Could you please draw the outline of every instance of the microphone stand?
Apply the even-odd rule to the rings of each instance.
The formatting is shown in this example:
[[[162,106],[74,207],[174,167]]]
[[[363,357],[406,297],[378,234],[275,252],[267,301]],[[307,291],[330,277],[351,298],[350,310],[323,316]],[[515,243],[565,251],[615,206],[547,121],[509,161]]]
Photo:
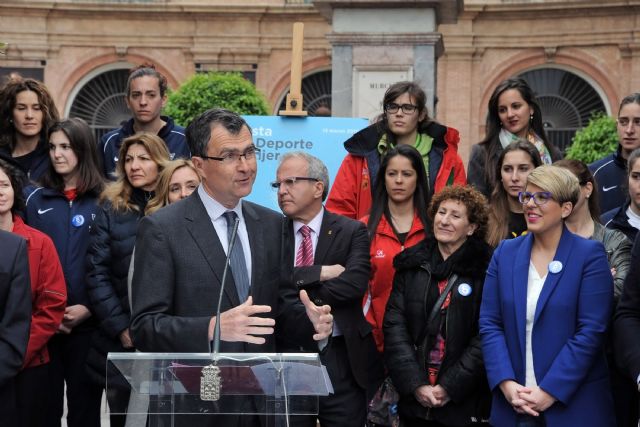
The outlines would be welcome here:
[[[237,236],[237,232],[240,220],[236,216],[228,245],[227,254],[221,282],[220,290],[216,313],[216,321],[214,326],[213,339],[210,345],[210,356],[212,363],[202,369],[200,388],[200,399],[206,401],[217,401],[220,397],[221,382],[220,369],[217,365],[221,338],[220,323],[221,307],[226,279],[229,269],[231,253]]]

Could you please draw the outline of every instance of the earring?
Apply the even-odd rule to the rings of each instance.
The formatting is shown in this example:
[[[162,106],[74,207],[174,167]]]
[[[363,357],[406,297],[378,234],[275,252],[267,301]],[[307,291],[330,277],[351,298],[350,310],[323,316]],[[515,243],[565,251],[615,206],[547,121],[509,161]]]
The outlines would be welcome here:
[[[533,114],[531,114],[530,117],[530,121],[534,120],[533,119]]]
[[[12,124],[13,124],[13,119],[9,119],[8,122]]]

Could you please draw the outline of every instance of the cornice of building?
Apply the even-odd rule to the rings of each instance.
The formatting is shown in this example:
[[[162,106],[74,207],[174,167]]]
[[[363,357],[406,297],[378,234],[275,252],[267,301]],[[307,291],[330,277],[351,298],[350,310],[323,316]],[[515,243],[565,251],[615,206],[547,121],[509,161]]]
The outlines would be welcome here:
[[[583,16],[585,13],[598,15],[603,14],[622,13],[627,14],[640,12],[640,0],[465,0],[464,5],[464,13],[490,15],[494,14],[507,16],[513,14],[521,17],[524,12],[535,13],[536,18],[543,18],[547,16],[556,17]]]

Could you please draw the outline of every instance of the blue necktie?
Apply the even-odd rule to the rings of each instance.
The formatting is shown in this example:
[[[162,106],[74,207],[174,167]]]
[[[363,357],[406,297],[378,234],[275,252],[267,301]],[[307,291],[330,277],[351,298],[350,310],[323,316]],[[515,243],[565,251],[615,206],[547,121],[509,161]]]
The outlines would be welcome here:
[[[247,298],[249,294],[250,282],[247,271],[242,243],[237,235],[236,239],[230,255],[230,265],[236,288],[240,302],[243,303]],[[237,214],[232,211],[228,211],[223,214],[227,223],[227,231],[228,243],[230,243]]]

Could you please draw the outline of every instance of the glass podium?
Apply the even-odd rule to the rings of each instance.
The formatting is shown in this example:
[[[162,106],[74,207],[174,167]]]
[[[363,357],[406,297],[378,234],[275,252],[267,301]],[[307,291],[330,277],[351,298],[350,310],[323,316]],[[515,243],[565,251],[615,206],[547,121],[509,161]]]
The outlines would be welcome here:
[[[158,426],[174,424],[170,420],[179,415],[256,415],[275,416],[276,425],[287,426],[288,415],[318,415],[318,396],[326,396],[334,391],[327,373],[317,353],[220,353],[214,356],[208,353],[109,353],[107,360],[107,394],[111,391],[130,394],[126,425]],[[212,365],[218,380],[213,379],[208,373],[212,371]]]

